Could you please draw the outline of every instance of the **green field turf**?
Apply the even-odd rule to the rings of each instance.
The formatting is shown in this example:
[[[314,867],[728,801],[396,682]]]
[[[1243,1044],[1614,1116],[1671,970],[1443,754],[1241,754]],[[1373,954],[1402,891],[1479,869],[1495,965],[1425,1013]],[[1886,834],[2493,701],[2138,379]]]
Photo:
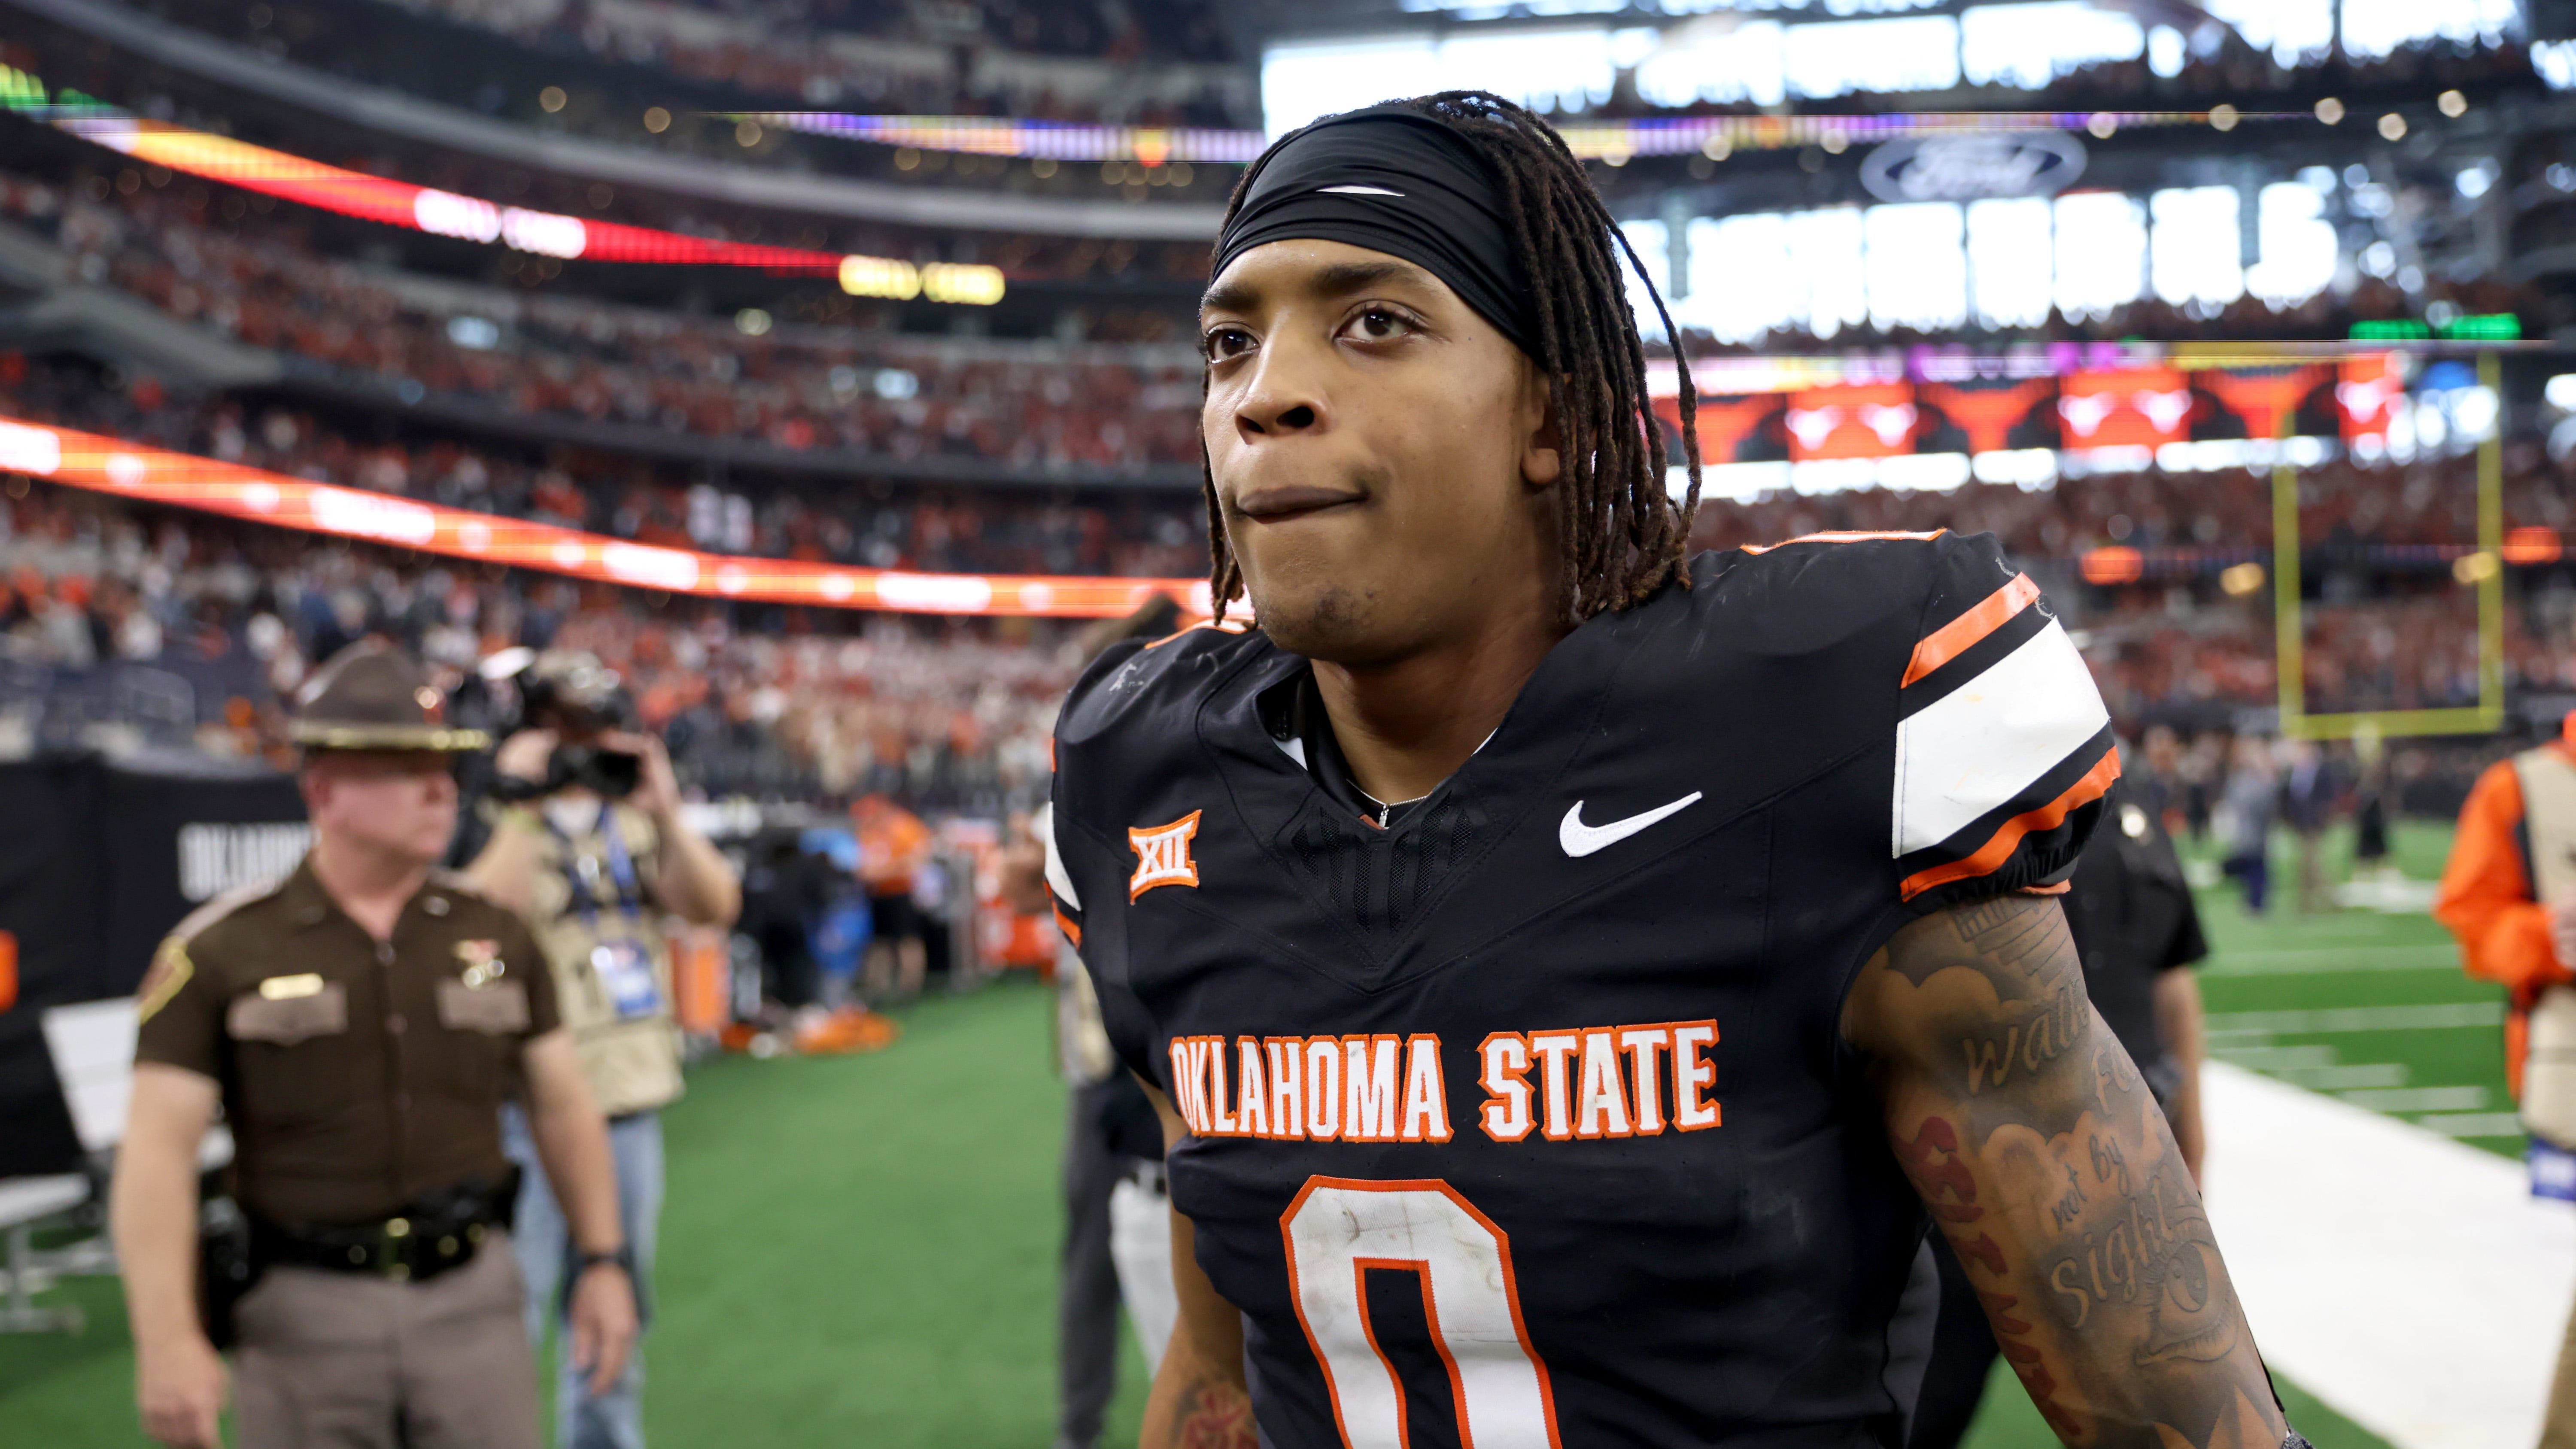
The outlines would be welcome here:
[[[1063,1095],[1047,1068],[1047,1002],[1041,991],[1019,981],[967,998],[930,1000],[906,1015],[904,1039],[887,1052],[862,1058],[714,1062],[693,1075],[691,1095],[669,1115],[670,1192],[648,1406],[649,1431],[663,1449],[742,1444],[788,1449],[1019,1449],[1046,1445],[1051,1427],[1053,1258],[1059,1222],[1054,1183]],[[2216,954],[2205,979],[2220,1054],[2329,1091],[2452,1091],[2451,1105],[2397,1113],[2436,1126],[2494,1127],[2473,1117],[2505,1111],[2498,1032],[2491,1026],[2324,1031],[2332,1021],[2277,1013],[2494,1004],[2495,990],[2460,979],[2439,928],[2423,916],[2356,911],[2247,920],[2225,887],[2202,892]],[[132,1363],[113,1282],[93,1278],[47,1296],[88,1308],[90,1331],[77,1338],[0,1337],[0,1443],[59,1449],[120,1449],[141,1443],[130,1409]],[[2008,1375],[2001,1375],[1972,1449],[2044,1449],[2053,1442]],[[2386,1448],[2285,1383],[2292,1416],[2321,1449]],[[2417,881],[2436,875],[2448,832],[2425,826],[2399,832],[2400,862]],[[1107,1443],[1132,1443],[1142,1396],[1142,1370],[1133,1349]],[[2518,1152],[2518,1139],[2498,1134],[2467,1139],[2498,1151]],[[2336,1088],[2348,1079],[2393,1085]]]
[[[2523,1147],[2505,1085],[2501,1030],[2503,991],[2463,975],[2451,936],[2426,914],[2347,908],[2303,917],[2295,911],[2290,889],[2278,889],[2265,917],[2248,916],[2232,886],[2201,891],[2202,913],[2214,950],[2202,973],[2212,1055],[2519,1158]],[[2405,877],[2420,884],[2437,880],[2450,838],[2449,826],[2407,822],[2394,831],[2395,859]],[[2327,841],[2328,880],[2342,876],[2349,834],[2338,832]],[[2293,879],[2293,856],[2285,843],[2274,851],[2276,885]]]

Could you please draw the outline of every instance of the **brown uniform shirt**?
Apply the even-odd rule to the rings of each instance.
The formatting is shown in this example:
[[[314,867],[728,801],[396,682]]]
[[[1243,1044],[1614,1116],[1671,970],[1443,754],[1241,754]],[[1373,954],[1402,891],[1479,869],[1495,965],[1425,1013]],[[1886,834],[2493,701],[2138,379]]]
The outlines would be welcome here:
[[[421,1196],[473,1181],[498,1182],[506,1170],[497,1111],[516,1084],[524,1044],[559,1025],[553,973],[519,917],[448,876],[437,876],[403,908],[390,941],[380,944],[333,903],[306,861],[281,884],[221,898],[190,917],[163,943],[142,989],[138,1060],[191,1070],[218,1082],[234,1140],[238,1199],[252,1215],[283,1225],[353,1224],[391,1216]]]

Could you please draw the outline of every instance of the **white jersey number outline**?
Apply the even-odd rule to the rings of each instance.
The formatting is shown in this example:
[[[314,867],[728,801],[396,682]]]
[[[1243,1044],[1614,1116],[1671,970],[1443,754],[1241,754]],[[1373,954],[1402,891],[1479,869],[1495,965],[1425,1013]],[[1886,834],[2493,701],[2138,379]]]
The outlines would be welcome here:
[[[1301,1325],[1324,1373],[1345,1449],[1407,1449],[1404,1390],[1368,1323],[1364,1278],[1371,1267],[1417,1273],[1432,1339],[1449,1376],[1461,1444],[1468,1449],[1560,1449],[1550,1381],[1524,1326],[1507,1235],[1443,1180],[1368,1181],[1315,1176],[1309,1179],[1280,1219],[1292,1290]]]

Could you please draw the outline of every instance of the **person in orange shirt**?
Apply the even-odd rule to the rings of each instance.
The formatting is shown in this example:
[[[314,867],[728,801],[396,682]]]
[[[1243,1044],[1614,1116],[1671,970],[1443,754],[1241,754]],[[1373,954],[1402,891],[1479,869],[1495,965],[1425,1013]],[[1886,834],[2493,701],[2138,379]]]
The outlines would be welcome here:
[[[2493,764],[2476,780],[2463,809],[2432,913],[2458,938],[2468,974],[2504,985],[2510,994],[2506,1038],[2508,1080],[2530,1135],[2534,1194],[2576,1200],[2576,1014],[2576,866],[2576,713],[2569,714],[2558,739]],[[2571,1321],[2552,1383],[2539,1449],[2576,1449],[2576,1321]]]
[[[860,853],[859,873],[869,900],[873,932],[869,943],[867,977],[872,993],[882,998],[918,996],[926,979],[927,952],[922,925],[913,894],[918,872],[928,863],[932,841],[927,825],[883,794],[870,794],[852,806]]]
[[[2524,772],[2533,766],[2576,772],[2576,713],[2569,714],[2558,739],[2492,765],[2478,778],[2464,805],[2432,913],[2459,939],[2467,974],[2507,986],[2512,1009],[2506,1027],[2508,1080],[2518,1100],[2521,1096],[2532,1009],[2548,987],[2576,980],[2567,962],[2576,959],[2576,893],[2550,902],[2534,880],[2532,824],[2526,802]],[[2543,875],[2576,867],[2576,861],[2542,860]],[[2576,819],[2557,827],[2576,836]]]

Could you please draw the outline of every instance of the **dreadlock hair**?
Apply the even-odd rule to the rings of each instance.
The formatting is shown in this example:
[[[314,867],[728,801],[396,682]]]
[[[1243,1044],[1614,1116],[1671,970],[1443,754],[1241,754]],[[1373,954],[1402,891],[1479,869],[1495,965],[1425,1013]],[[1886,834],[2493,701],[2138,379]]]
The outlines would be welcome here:
[[[1496,94],[1470,90],[1439,93],[1397,103],[1448,126],[1474,143],[1501,175],[1515,250],[1537,298],[1538,365],[1546,375],[1567,469],[1557,485],[1563,523],[1559,613],[1568,625],[1641,603],[1672,579],[1689,588],[1688,541],[1701,490],[1695,388],[1682,349],[1675,347],[1682,443],[1689,476],[1686,498],[1676,505],[1665,487],[1669,455],[1646,389],[1644,352],[1611,243],[1635,266],[1668,336],[1677,336],[1662,299],[1562,137],[1533,112]],[[1229,601],[1244,594],[1241,568],[1231,553],[1203,436],[1203,495],[1208,518],[1212,602],[1220,623]],[[1230,226],[1258,163],[1235,186],[1224,217]]]

